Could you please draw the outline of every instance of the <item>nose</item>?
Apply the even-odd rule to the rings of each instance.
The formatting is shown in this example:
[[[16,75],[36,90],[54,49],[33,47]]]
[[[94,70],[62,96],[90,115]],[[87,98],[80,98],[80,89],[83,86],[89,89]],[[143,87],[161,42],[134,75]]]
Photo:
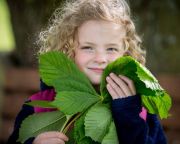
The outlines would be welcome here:
[[[107,62],[107,57],[105,53],[101,51],[100,51],[96,52],[96,53],[94,57],[94,61],[99,64],[102,64]]]

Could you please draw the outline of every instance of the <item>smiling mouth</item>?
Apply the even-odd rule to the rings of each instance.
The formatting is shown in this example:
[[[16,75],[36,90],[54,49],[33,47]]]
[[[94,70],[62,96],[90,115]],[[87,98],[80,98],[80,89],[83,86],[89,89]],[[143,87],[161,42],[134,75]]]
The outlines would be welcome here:
[[[105,69],[99,68],[89,68],[89,69],[98,74],[102,74],[104,70]]]

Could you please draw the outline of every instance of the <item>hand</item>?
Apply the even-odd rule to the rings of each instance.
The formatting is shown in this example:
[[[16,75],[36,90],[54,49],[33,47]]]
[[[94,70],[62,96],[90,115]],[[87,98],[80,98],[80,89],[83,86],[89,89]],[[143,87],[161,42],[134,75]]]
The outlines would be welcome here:
[[[68,137],[62,133],[60,132],[52,131],[50,132],[45,132],[40,134],[34,139],[33,144],[65,144],[65,141],[68,141]]]
[[[112,97],[112,99],[124,98],[130,96],[136,95],[136,91],[133,81],[125,76],[121,75],[118,76],[113,73],[110,73],[110,75],[106,77],[107,83],[107,89],[110,94]]]

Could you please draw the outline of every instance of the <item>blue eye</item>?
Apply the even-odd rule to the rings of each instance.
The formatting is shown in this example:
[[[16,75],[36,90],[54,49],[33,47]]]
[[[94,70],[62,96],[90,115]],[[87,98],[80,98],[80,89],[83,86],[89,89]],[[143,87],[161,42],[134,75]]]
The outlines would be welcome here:
[[[90,47],[86,46],[88,47],[81,47],[81,49],[86,50],[92,50],[94,48]]]
[[[107,51],[116,51],[117,53],[118,49],[116,48],[107,48]]]

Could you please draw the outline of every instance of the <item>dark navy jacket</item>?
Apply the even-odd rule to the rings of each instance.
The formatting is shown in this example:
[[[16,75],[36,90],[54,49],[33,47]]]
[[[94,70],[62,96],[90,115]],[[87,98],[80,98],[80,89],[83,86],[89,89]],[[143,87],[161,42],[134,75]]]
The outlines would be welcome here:
[[[163,131],[162,127],[156,115],[147,113],[147,116],[146,121],[139,116],[139,112],[140,113],[142,108],[141,105],[141,101],[140,96],[136,95],[137,96],[133,96],[121,99],[117,99],[112,101],[112,113],[115,123],[117,131],[119,142],[121,144],[167,144],[166,138]],[[34,113],[34,108],[27,105],[23,105],[22,109],[17,116],[14,127],[14,131],[13,132],[9,138],[7,143],[10,144],[18,144],[16,141],[18,138],[19,129],[22,122],[26,117]],[[27,144],[32,144],[34,138],[30,138],[24,143]],[[48,87],[43,84],[41,84],[41,89],[42,91],[47,89],[50,87]]]

